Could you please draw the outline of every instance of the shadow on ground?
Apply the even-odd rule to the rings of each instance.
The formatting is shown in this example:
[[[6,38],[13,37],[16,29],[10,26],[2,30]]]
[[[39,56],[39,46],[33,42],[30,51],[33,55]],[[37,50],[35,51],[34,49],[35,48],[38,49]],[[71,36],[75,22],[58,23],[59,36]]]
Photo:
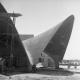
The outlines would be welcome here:
[[[66,70],[67,71],[62,70],[64,71],[54,70],[41,70],[37,72],[39,74],[48,75],[61,76],[69,76],[74,75],[74,72]]]
[[[57,76],[69,76],[74,75],[74,72],[67,70],[38,70],[37,69],[36,74],[47,75],[54,76],[52,75]],[[18,71],[12,71],[14,72],[9,72],[5,74],[6,73],[2,74],[8,76],[12,75],[25,74],[29,73],[30,72]]]

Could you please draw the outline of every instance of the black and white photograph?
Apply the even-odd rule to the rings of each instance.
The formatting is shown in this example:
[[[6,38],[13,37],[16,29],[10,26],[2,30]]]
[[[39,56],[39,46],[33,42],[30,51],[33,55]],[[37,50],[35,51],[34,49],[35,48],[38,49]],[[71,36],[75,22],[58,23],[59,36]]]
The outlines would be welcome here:
[[[80,80],[80,0],[0,0],[0,80]]]

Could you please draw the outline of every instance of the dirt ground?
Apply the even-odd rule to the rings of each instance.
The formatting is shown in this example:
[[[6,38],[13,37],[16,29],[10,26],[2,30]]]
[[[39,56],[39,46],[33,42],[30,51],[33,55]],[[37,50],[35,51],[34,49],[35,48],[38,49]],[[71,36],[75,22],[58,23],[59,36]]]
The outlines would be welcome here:
[[[42,70],[40,71],[39,71],[35,73],[28,73],[18,74],[18,73],[14,75],[13,74],[8,76],[0,75],[0,80],[80,80],[80,74],[79,70],[75,71],[76,70],[70,71],[64,71],[50,70]]]

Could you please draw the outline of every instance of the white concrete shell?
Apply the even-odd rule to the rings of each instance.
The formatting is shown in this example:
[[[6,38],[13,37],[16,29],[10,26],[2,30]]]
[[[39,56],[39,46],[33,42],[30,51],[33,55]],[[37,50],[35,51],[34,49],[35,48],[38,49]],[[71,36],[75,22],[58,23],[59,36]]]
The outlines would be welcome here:
[[[41,54],[44,50],[45,53],[47,50],[45,50],[49,43],[52,43],[50,42],[55,43],[52,41],[51,40],[55,38],[56,42],[58,39],[58,38],[53,37],[56,36],[58,37],[57,33],[59,32],[61,35],[66,34],[64,36],[68,38],[63,39],[65,40],[63,41],[67,40],[66,45],[66,46],[63,45],[66,49],[68,43],[72,29],[74,20],[74,16],[72,15],[70,16],[65,20],[60,23],[54,27],[43,33],[37,36],[24,41],[23,42],[24,45],[29,58],[30,62],[32,65],[38,63],[38,59]],[[55,56],[57,55],[53,53],[54,51],[53,52],[49,52],[49,49],[47,54],[54,59],[53,55],[54,56]],[[57,61],[57,57],[58,59],[58,63],[59,61],[59,60],[63,58],[65,52],[61,54],[62,58],[59,59],[60,55],[60,53],[57,53],[58,56],[58,57],[57,56],[56,59]],[[66,36],[68,31],[69,29],[69,33],[68,36]],[[61,45],[64,43],[62,42],[61,44],[61,41],[59,45]],[[66,28],[66,31],[64,32],[62,32],[65,30]],[[63,29],[63,31],[62,31],[59,30]],[[61,37],[62,37],[62,36],[58,36]],[[57,43],[56,44],[57,46]]]

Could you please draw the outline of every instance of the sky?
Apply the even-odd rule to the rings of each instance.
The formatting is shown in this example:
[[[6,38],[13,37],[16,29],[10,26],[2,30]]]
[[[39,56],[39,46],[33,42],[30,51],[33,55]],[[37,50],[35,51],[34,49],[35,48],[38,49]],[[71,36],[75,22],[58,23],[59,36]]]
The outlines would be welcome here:
[[[69,16],[72,15],[76,16],[75,17],[75,19],[72,32],[71,36],[66,52],[64,56],[64,59],[80,59],[80,0],[0,0],[0,1],[9,13],[15,12],[16,13],[20,13],[23,15],[20,17],[16,18],[16,22],[15,24],[17,29],[20,35],[21,34],[34,34],[34,36],[36,36],[55,26],[56,25],[61,22]]]

